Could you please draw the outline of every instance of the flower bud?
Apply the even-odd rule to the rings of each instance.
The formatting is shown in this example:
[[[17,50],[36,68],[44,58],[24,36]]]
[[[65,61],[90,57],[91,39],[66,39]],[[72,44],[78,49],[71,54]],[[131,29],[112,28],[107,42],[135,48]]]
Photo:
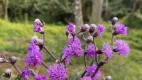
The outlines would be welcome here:
[[[0,63],[4,63],[5,61],[5,59],[4,58],[0,58]]]
[[[65,33],[67,37],[69,34],[69,32],[67,31]]]
[[[93,36],[90,35],[87,39],[87,43],[89,43],[93,41]]]
[[[31,41],[37,41],[38,39],[38,37],[37,36],[33,36],[31,39],[33,40]]]
[[[115,16],[112,20],[112,25],[114,25],[118,20],[117,16],[116,18]]]
[[[89,32],[92,33],[96,30],[97,26],[95,24],[91,24],[90,27]]]
[[[106,79],[107,80],[111,80],[111,76],[107,76]]]
[[[11,77],[11,69],[6,69],[5,72],[4,77],[9,78]]]
[[[42,24],[41,23],[40,19],[35,19],[35,21],[34,22],[38,24]]]
[[[87,24],[85,24],[85,25],[81,27],[81,32],[85,32],[85,31],[89,30],[90,26]]]
[[[42,39],[38,39],[36,43],[38,45],[43,45],[43,40]]]
[[[13,64],[15,64],[17,60],[17,57],[13,56],[11,57],[10,58],[10,62]]]

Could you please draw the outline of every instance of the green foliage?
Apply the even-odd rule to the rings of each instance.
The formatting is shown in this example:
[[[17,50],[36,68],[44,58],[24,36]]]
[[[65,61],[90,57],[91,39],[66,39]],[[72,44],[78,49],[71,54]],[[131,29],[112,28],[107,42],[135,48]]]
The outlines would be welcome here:
[[[73,7],[72,0],[47,0],[49,1],[45,0],[9,0],[9,3],[8,14],[11,21],[25,20],[28,16],[28,20],[33,20],[35,18],[39,18],[46,22],[50,23],[54,23],[56,21],[65,21],[66,18],[71,18],[73,14],[73,9],[72,9]],[[56,18],[57,17],[59,18]]]

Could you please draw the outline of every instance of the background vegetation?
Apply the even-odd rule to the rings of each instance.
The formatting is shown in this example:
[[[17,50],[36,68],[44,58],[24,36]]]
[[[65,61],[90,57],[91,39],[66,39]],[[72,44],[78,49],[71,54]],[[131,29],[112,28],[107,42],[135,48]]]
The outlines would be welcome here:
[[[47,47],[58,57],[60,57],[62,50],[64,47],[66,43],[66,37],[64,33],[67,22],[66,19],[70,19],[74,22],[73,4],[73,0],[47,0],[49,1],[43,0],[9,0],[8,14],[9,20],[10,21],[6,21],[2,19],[0,19],[0,54],[11,55],[19,56],[17,65],[19,66],[21,70],[24,68],[23,59],[24,57],[27,53],[27,48],[30,40],[33,35],[39,35],[39,34],[33,33],[32,29],[33,31],[32,23],[35,18],[39,18],[44,21],[46,22],[46,39]],[[131,51],[128,57],[126,58],[122,56],[115,55],[110,61],[109,64],[105,65],[101,70],[103,71],[101,80],[103,80],[106,76],[111,75],[113,80],[142,80],[142,28],[142,24],[141,3],[137,3],[136,10],[135,8],[134,14],[131,14],[132,9],[134,4],[133,4],[135,0],[104,0],[103,9],[102,15],[100,23],[104,25],[107,28],[104,34],[102,40],[101,38],[97,39],[97,47],[98,45],[100,49],[101,48],[104,41],[109,41],[111,37],[110,34],[110,29],[109,31],[110,26],[107,21],[111,19],[113,15],[114,16],[118,16],[120,19],[120,21],[129,27],[128,33],[128,37],[119,36],[116,38],[122,38],[128,42],[130,46],[131,50]],[[74,62],[73,62],[69,68],[70,73],[68,74],[71,74],[71,80],[77,75],[84,69],[82,58],[79,58],[79,60],[73,59]],[[82,0],[83,16],[84,21],[85,23],[89,23],[89,17],[86,15],[91,15],[84,11],[86,11],[90,9],[91,1],[93,0]],[[13,69],[13,73],[17,73],[10,64],[0,64],[0,75],[3,73],[6,68],[11,68]],[[49,64],[53,61],[49,56],[49,55],[45,53],[45,58],[44,60]],[[41,69],[41,67],[34,68],[38,73],[45,72],[46,74],[45,69]],[[106,9],[106,4],[110,5]]]

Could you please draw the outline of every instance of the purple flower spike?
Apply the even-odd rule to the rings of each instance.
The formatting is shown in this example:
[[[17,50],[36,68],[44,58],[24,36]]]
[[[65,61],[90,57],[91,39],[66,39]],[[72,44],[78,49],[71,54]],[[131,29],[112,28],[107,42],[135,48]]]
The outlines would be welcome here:
[[[92,57],[96,54],[95,45],[93,44],[89,45],[88,46],[86,49],[86,56],[88,57]]]
[[[39,75],[36,74],[34,78],[34,80],[47,80],[45,76]]]
[[[34,32],[42,32],[43,31],[42,26],[42,24],[39,19],[35,19],[34,28]]]
[[[51,65],[47,71],[48,74],[51,79],[52,80],[61,80],[67,78],[68,78],[67,71],[67,69],[63,66],[65,65],[59,64],[54,64],[52,67]]]
[[[28,48],[28,54],[26,56],[25,61],[29,66],[33,66],[40,65],[42,62],[43,54],[40,50],[38,46],[33,42],[35,41],[31,41],[31,42]]]
[[[90,76],[88,76],[86,77],[80,78],[80,80],[92,80]]]
[[[83,49],[81,48],[81,44],[80,40],[76,37],[72,38],[74,37],[71,37],[68,42],[68,47],[70,47],[72,51],[71,51],[73,55],[73,56],[78,57],[83,55]]]
[[[32,71],[30,70],[26,67],[22,72],[21,76],[24,80],[28,80],[29,76],[33,75],[32,74]]]
[[[75,33],[75,25],[72,23],[71,23],[67,26],[66,31],[66,32],[71,33],[73,36]]]
[[[100,69],[96,74],[95,73],[96,69],[97,69],[97,65],[95,64],[91,66],[88,66],[86,69],[87,73],[87,77],[88,76],[94,77],[91,79],[94,80],[98,80],[98,79],[101,75]],[[96,75],[94,76],[93,76],[94,74]]]
[[[118,23],[115,25],[115,30],[114,34],[117,35],[117,34],[121,34],[126,36],[127,34],[127,29],[128,29],[124,24]]]
[[[103,25],[99,24],[98,23],[97,30],[97,35],[100,37],[102,37],[102,33],[104,32],[105,28]]]
[[[71,48],[66,46],[63,50],[62,53],[63,53],[62,60],[65,60],[65,63],[68,64],[71,62],[72,50]]]
[[[124,41],[122,40],[116,40],[115,43],[114,49],[117,53],[118,52],[119,55],[124,55],[126,58],[128,55],[128,54],[130,51],[129,45]]]
[[[110,43],[104,43],[102,51],[108,58],[112,58],[113,54],[113,52],[109,44]]]

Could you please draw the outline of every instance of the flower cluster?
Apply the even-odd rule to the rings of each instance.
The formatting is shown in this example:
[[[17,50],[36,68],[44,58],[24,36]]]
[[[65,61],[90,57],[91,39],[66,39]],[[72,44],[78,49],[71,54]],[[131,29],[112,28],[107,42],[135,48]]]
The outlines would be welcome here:
[[[36,74],[34,78],[34,80],[47,80],[45,76]]]
[[[67,71],[67,69],[63,66],[65,65],[59,64],[54,64],[52,67],[51,65],[47,71],[48,74],[51,79],[52,80],[61,80],[65,78],[68,78]]]
[[[92,76],[90,77],[94,80],[97,80],[101,75],[100,69],[97,73],[96,71],[97,69],[97,65],[95,64],[91,66],[89,66],[86,68],[87,74],[86,76]],[[96,72],[96,73],[95,74],[95,72]]]
[[[113,54],[113,52],[109,44],[110,43],[104,43],[104,45],[102,51],[109,59],[112,58]]]
[[[34,26],[34,32],[39,32],[39,33],[43,32],[43,27],[42,29],[43,25],[39,19],[35,19],[35,22],[33,26]]]
[[[25,61],[28,65],[29,66],[33,66],[40,65],[42,63],[43,53],[42,51],[41,53],[39,46],[35,44],[35,40],[33,39],[32,39],[29,45],[28,50],[28,54],[26,56]]]
[[[94,57],[96,54],[95,45],[93,44],[92,44],[88,45],[88,47],[86,48],[86,52],[85,55],[88,57]]]
[[[33,75],[32,74],[32,71],[30,70],[26,67],[22,72],[21,76],[24,80],[28,80],[29,76]]]
[[[124,24],[118,23],[115,25],[115,30],[114,34],[117,35],[118,34],[127,35],[127,28]]]
[[[70,38],[66,47],[64,48],[62,54],[63,52],[63,56],[62,59],[66,61],[64,62],[67,64],[69,64],[71,56],[78,57],[83,55],[83,51],[81,47],[81,43],[79,39],[76,37],[70,37]]]
[[[123,56],[127,57],[129,52],[130,52],[130,49],[127,43],[123,40],[116,40],[115,42],[114,51],[118,52],[119,55],[125,55]]]
[[[99,24],[96,26],[95,24],[91,24],[91,25],[86,24],[81,27],[79,32],[76,33],[75,30],[75,26],[73,23],[69,23],[69,24],[66,29],[67,40],[67,44],[64,48],[62,52],[62,56],[61,56],[60,60],[53,55],[51,51],[49,51],[47,47],[45,45],[44,32],[43,28],[44,26],[39,19],[35,19],[34,28],[34,32],[40,33],[44,36],[42,37],[44,38],[40,39],[36,36],[33,36],[28,47],[28,53],[25,58],[25,62],[27,63],[26,68],[21,72],[17,67],[15,64],[17,61],[17,57],[13,56],[8,59],[10,60],[8,60],[4,57],[0,57],[0,63],[3,63],[8,62],[14,66],[19,73],[21,78],[24,80],[28,80],[32,76],[33,79],[36,80],[47,80],[47,77],[34,72],[35,71],[31,70],[32,67],[41,66],[45,67],[47,70],[48,78],[50,78],[50,80],[58,80],[69,79],[69,77],[67,73],[67,68],[71,62],[71,58],[73,57],[77,58],[83,56],[84,60],[85,69],[83,74],[77,79],[82,80],[97,80],[100,78],[101,74],[101,72],[100,67],[104,65],[106,63],[113,57],[115,51],[118,55],[122,55],[126,57],[127,57],[130,51],[130,48],[128,44],[123,40],[118,40],[117,41],[116,36],[120,34],[125,35],[127,35],[127,28],[124,24],[118,23],[118,18],[116,17],[114,17],[111,22],[112,28],[111,27],[112,34],[111,45],[107,42],[106,41],[103,45],[103,48],[99,49],[96,44],[95,41],[97,37],[102,37],[103,31],[104,33],[105,28],[103,25]],[[43,49],[45,49],[55,61],[56,62],[52,65],[48,66],[43,60]],[[86,37],[82,36],[85,41],[85,45],[82,44],[83,40],[81,42],[77,35],[85,32],[87,32],[88,36]],[[5,77],[6,75],[8,79],[9,78],[11,77],[11,70],[9,69],[7,69],[5,73]],[[107,57],[106,58],[103,62],[102,60],[100,61],[98,56],[102,56],[100,55],[104,55]],[[92,60],[91,64],[88,64],[87,62],[89,58],[91,60]],[[111,79],[111,75],[106,78],[106,80]],[[85,47],[84,49],[81,47]],[[87,60],[86,58],[87,56],[88,58]],[[29,68],[30,66],[30,70]]]

